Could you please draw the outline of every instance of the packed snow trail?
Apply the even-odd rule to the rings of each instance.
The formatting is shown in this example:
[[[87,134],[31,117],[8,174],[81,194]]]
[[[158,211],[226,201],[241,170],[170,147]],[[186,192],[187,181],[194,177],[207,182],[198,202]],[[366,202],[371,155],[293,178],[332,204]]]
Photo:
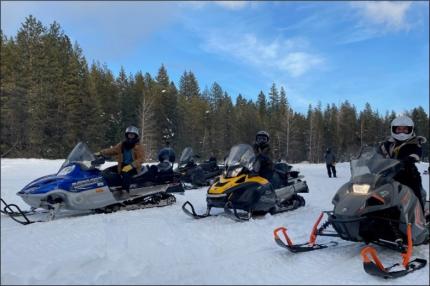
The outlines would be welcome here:
[[[299,254],[293,254],[279,247],[273,240],[273,230],[280,226],[287,226],[290,237],[297,243],[307,241],[312,227],[321,210],[332,210],[331,199],[338,188],[350,179],[349,163],[337,163],[338,178],[328,178],[324,164],[293,164],[303,174],[309,186],[310,193],[303,195],[307,205],[291,212],[265,216],[245,222],[236,222],[224,216],[216,216],[195,221],[180,210],[183,203],[188,200],[193,203],[198,213],[206,209],[205,193],[207,188],[186,191],[184,195],[176,195],[177,203],[172,206],[59,219],[54,221],[23,226],[2,215],[1,220],[1,284],[62,285],[95,284],[103,285],[162,284],[188,285],[227,284],[238,285],[242,284],[347,285],[395,285],[429,285],[429,266],[396,280],[386,280],[366,274],[363,269],[360,251],[365,245],[328,237],[318,237],[317,242],[324,243],[334,239],[340,243],[337,247]],[[1,197],[9,203],[15,203],[25,209],[29,208],[15,193],[32,180],[44,175],[56,173],[63,160],[13,159],[1,159]],[[400,253],[375,246],[385,266],[401,261]],[[413,256],[429,260],[429,245],[414,247]],[[428,191],[429,175],[422,175],[424,188]],[[428,163],[419,163],[418,167],[421,173],[428,168]],[[213,208],[212,213],[222,212]]]

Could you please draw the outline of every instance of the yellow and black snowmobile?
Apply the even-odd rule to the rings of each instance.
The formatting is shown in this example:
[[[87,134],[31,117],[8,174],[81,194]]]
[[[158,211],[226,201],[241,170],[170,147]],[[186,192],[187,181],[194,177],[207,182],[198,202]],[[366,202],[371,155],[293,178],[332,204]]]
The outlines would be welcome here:
[[[269,213],[273,214],[292,210],[305,205],[305,200],[297,193],[305,193],[309,192],[308,186],[298,171],[292,171],[292,166],[282,163],[275,164],[274,176],[271,182],[257,174],[253,171],[256,157],[253,148],[247,144],[239,144],[232,147],[228,156],[225,162],[225,168],[221,176],[217,178],[207,191],[207,208],[205,214],[197,214],[192,204],[188,201],[183,204],[182,208],[185,213],[197,219],[211,216],[210,212],[211,208],[223,208],[226,214],[238,220],[249,220],[252,215],[257,215]]]

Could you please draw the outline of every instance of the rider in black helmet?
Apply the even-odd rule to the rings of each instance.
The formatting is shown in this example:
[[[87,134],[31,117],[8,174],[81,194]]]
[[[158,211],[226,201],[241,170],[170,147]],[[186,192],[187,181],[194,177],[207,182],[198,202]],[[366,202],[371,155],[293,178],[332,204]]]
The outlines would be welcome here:
[[[260,131],[256,133],[255,142],[253,146],[256,157],[256,161],[254,165],[254,170],[261,176],[265,178],[271,182],[273,175],[273,164],[270,145],[269,146],[270,137],[268,132],[264,131]]]

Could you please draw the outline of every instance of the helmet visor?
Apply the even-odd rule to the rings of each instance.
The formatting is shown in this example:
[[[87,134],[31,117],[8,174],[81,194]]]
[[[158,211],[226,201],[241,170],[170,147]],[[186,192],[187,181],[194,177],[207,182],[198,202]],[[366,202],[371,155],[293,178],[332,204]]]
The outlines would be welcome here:
[[[392,132],[395,134],[402,134],[400,133],[407,134],[411,134],[413,131],[413,127],[411,126],[393,126],[392,128]]]
[[[137,134],[131,132],[127,132],[126,135],[127,139],[133,139],[137,138]]]

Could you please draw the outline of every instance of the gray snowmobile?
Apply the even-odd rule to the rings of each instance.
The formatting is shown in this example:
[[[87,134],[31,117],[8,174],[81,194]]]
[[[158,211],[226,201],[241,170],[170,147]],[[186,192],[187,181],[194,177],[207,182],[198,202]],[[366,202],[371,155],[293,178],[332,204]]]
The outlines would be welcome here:
[[[403,257],[403,270],[390,271],[393,266],[385,268],[379,259],[375,249],[369,245],[361,251],[365,271],[370,274],[386,278],[394,278],[403,276],[425,266],[426,260],[418,258],[410,262],[413,245],[428,243],[429,236],[428,221],[425,217],[419,200],[408,186],[401,184],[393,178],[403,166],[402,162],[398,160],[385,158],[377,152],[376,147],[365,147],[357,159],[351,161],[351,179],[338,190],[332,200],[334,207],[333,211],[326,211],[322,212],[314,225],[308,243],[294,244],[288,236],[285,226],[274,229],[274,236],[276,243],[292,252],[305,252],[335,246],[338,242],[332,241],[328,244],[316,244],[317,236],[326,236],[339,237],[344,240],[357,242],[372,243],[400,251]],[[328,216],[328,220],[319,227],[321,221],[324,214]],[[283,239],[279,236],[283,233]]]

